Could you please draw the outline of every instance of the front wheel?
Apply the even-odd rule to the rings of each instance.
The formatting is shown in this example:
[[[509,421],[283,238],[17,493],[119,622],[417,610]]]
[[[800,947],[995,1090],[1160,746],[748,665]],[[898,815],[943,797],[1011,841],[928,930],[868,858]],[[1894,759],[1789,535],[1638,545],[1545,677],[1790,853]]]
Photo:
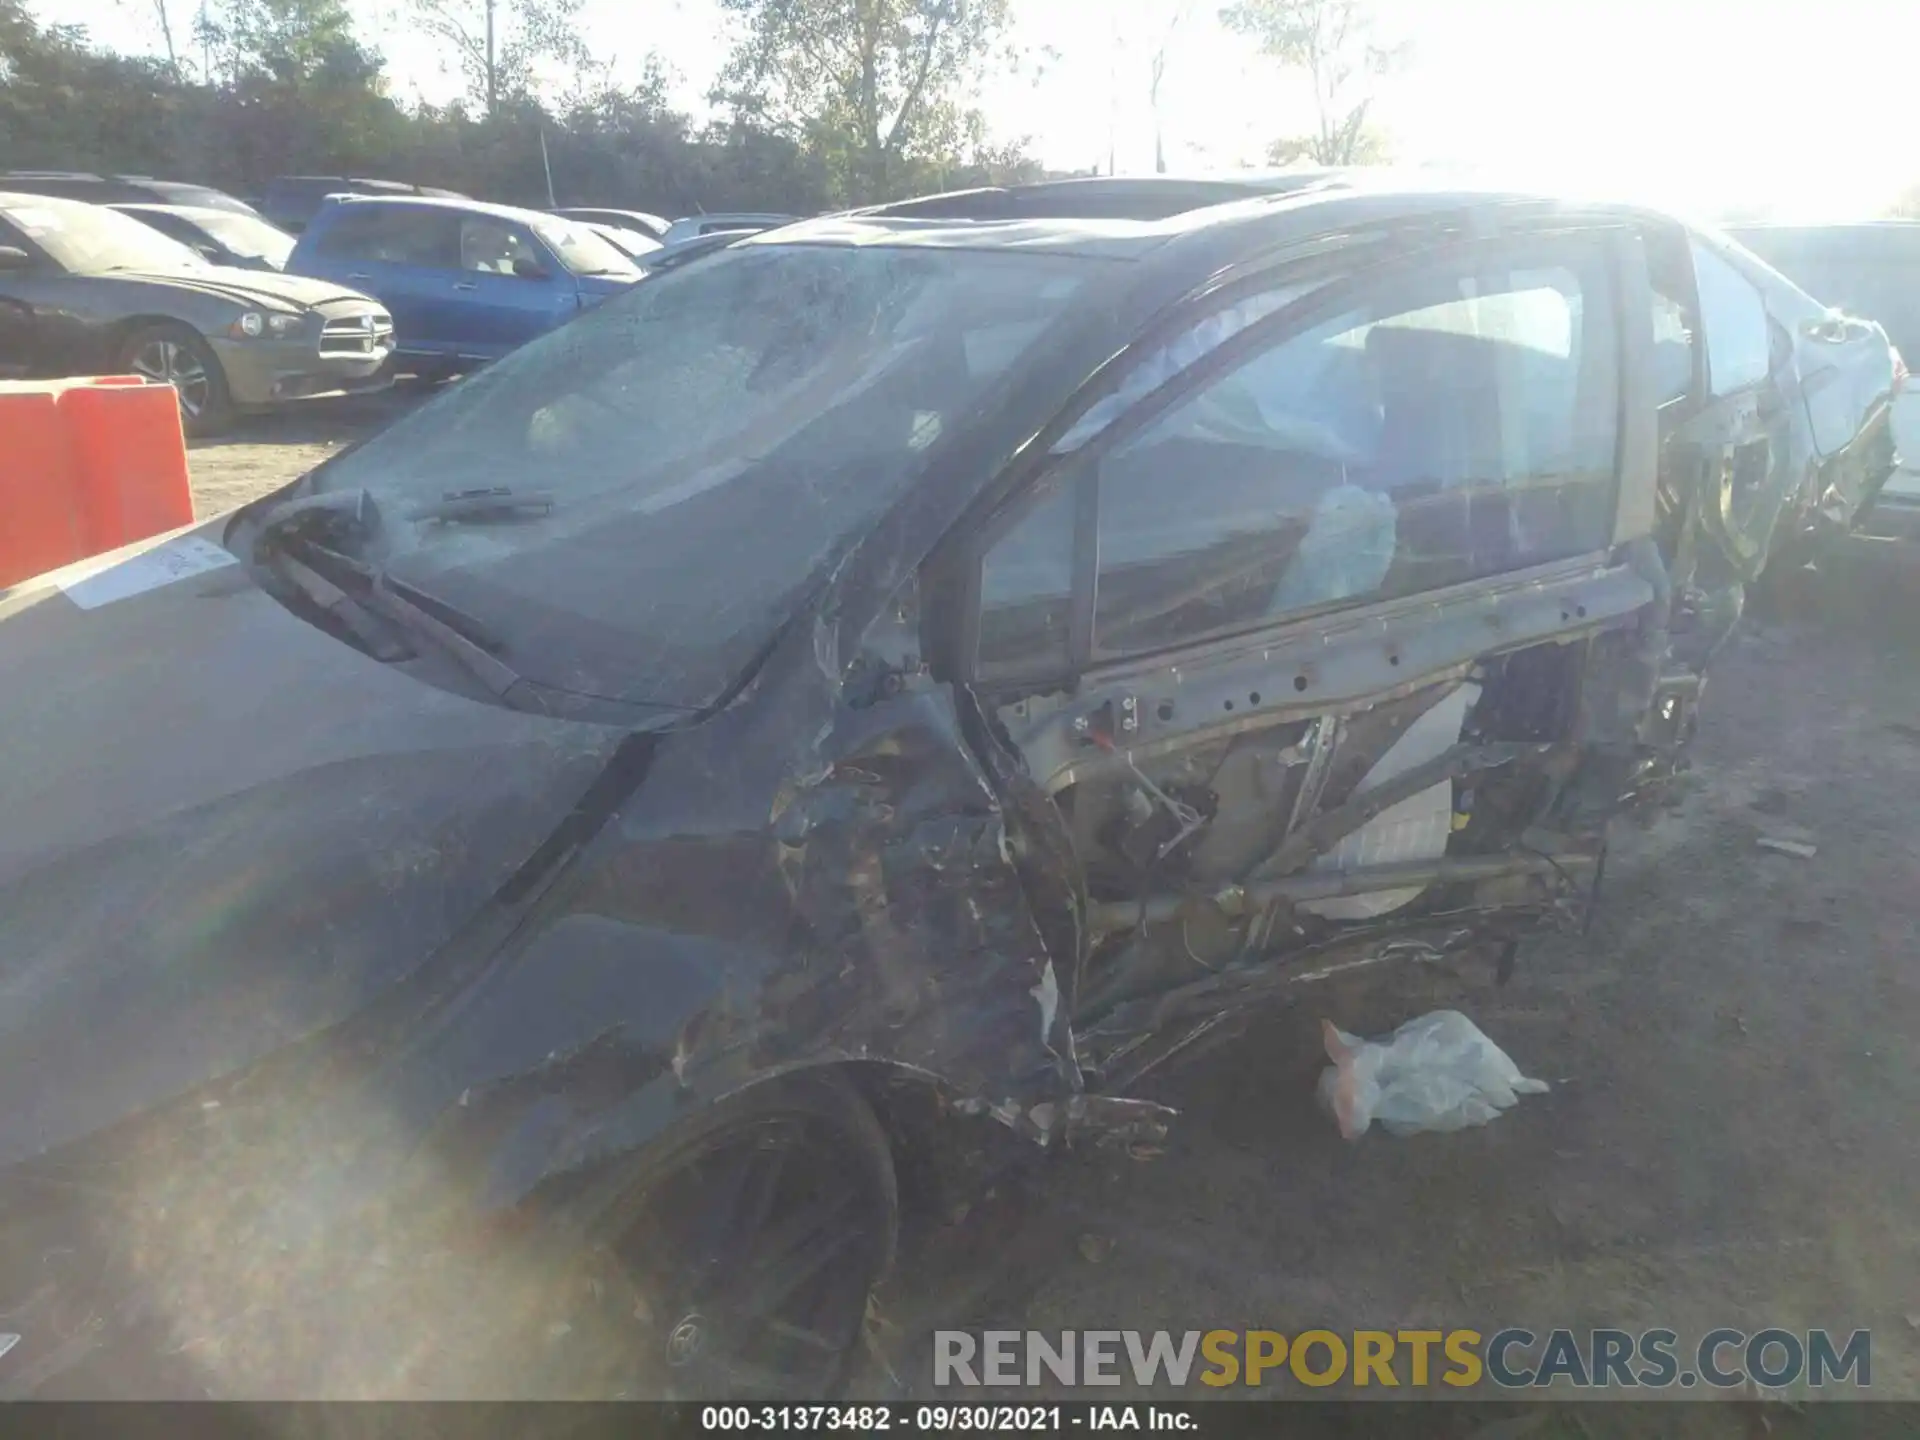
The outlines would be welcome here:
[[[123,342],[116,355],[118,366],[126,372],[171,385],[177,393],[183,430],[193,438],[217,435],[230,426],[235,413],[224,372],[217,357],[202,336],[187,326],[172,322],[161,322],[136,328]]]
[[[899,1194],[888,1140],[870,1106],[844,1077],[826,1074],[783,1079],[722,1103],[623,1171],[602,1178],[565,1208],[584,1244],[567,1282],[574,1301],[546,1381],[576,1396],[715,1400],[829,1398],[843,1385],[863,1337],[869,1295],[892,1264],[898,1228]]]

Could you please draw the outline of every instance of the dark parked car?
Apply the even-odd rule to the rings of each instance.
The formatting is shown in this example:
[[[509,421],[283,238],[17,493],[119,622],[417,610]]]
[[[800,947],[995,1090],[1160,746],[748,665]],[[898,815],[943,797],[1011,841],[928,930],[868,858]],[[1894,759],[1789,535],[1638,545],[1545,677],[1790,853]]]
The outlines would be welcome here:
[[[640,232],[656,240],[665,234],[671,222],[662,217],[645,212],[620,209],[588,207],[559,207],[550,212],[577,221],[602,224]]]
[[[216,1392],[456,1390],[446,1359],[504,1393],[818,1394],[837,1383],[895,1247],[895,1128],[923,1097],[1043,1143],[1157,1136],[1171,1117],[1138,1082],[1225,1017],[1354,965],[1458,955],[1505,957],[1530,926],[1594,904],[1609,816],[1660,788],[1685,752],[1703,673],[1779,528],[1841,467],[1877,483],[1893,369],[1886,345],[1805,330],[1820,308],[1733,245],[1656,213],[1537,196],[1335,189],[1159,219],[839,217],[739,241],[663,274],[522,349],[268,498],[96,575],[55,575],[0,602],[0,986],[0,1313],[21,1337],[0,1368],[43,1385],[82,1356],[168,1355]],[[1807,422],[1802,378],[1827,346],[1859,368],[1861,404],[1844,437]]]
[[[183,424],[191,435],[217,434],[241,410],[273,407],[295,399],[377,386],[393,340],[388,312],[366,296],[332,283],[216,265],[140,221],[107,207],[0,191],[0,378],[133,372],[173,384],[179,394]]]
[[[130,216],[197,252],[211,264],[247,269],[283,270],[294,243],[293,237],[264,220],[213,208],[138,204],[115,204],[111,208]]]
[[[1818,299],[1881,324],[1903,357],[1920,357],[1920,220],[1826,225],[1760,225],[1732,227],[1731,234]],[[1896,400],[1892,431],[1902,466],[1882,489],[1875,519],[1875,529],[1920,537],[1920,389],[1909,384]]]
[[[241,200],[211,187],[135,176],[105,176],[84,172],[38,171],[0,171],[0,191],[33,194],[99,204],[132,203],[189,206],[222,210],[245,215],[256,215],[254,209]]]
[[[637,230],[594,221],[576,221],[591,231],[615,246],[630,259],[638,261],[643,257],[659,253],[662,249],[661,243],[649,235]]]
[[[329,195],[348,194],[392,197],[425,196],[447,198],[466,198],[457,191],[388,180],[341,176],[282,176],[268,183],[261,196],[260,209],[267,219],[290,234],[300,234]]]
[[[398,367],[415,374],[449,374],[491,361],[620,291],[641,277],[631,258],[583,225],[544,213],[460,200],[337,196],[326,202],[299,240],[287,266],[289,272],[323,277],[373,294],[392,312],[399,336]]]
[[[636,261],[647,275],[656,275],[680,268],[704,256],[716,253],[747,237],[760,232],[749,230],[736,231],[717,231],[660,247]]]
[[[1894,221],[1826,225],[1756,224],[1729,226],[1730,235],[1821,301],[1880,323],[1904,355],[1920,355],[1920,221]]]

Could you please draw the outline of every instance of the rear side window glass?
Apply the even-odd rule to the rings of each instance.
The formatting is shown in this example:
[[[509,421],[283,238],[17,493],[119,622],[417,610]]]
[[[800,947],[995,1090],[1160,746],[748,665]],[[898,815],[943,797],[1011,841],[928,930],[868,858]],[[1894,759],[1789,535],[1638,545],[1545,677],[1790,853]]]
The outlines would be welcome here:
[[[1695,239],[1692,244],[1702,330],[1705,337],[1709,386],[1714,397],[1727,396],[1765,381],[1770,369],[1772,338],[1764,303],[1758,290],[1731,263]]]
[[[319,253],[393,264],[454,268],[459,264],[459,217],[453,212],[347,205],[317,238],[316,247]]]

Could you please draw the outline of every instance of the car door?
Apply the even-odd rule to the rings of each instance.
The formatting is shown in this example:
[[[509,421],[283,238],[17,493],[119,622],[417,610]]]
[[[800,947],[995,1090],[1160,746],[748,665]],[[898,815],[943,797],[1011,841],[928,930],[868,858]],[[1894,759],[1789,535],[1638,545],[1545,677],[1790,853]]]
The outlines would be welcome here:
[[[1661,496],[1667,515],[1669,556],[1686,572],[1676,577],[1683,586],[1697,585],[1709,646],[1715,644],[1741,610],[1743,587],[1755,580],[1767,563],[1783,518],[1791,515],[1801,480],[1793,465],[1794,412],[1788,387],[1793,341],[1769,316],[1761,292],[1714,248],[1676,226],[1650,230],[1646,236],[1660,414]]]
[[[0,246],[20,251],[27,259],[0,268],[0,379],[24,378],[40,373],[37,366],[41,359],[35,343],[36,325],[32,294],[34,268],[48,263],[37,247],[12,224],[0,216]]]
[[[303,272],[331,279],[379,299],[393,317],[397,350],[403,356],[451,358],[460,354],[459,315],[452,287],[459,277],[458,213],[439,207],[350,202],[341,203],[321,220],[296,253]]]
[[[1038,478],[970,537],[957,664],[1056,815],[1081,871],[1085,943],[1070,998],[1083,1061],[1112,1082],[1143,1064],[1140,1035],[1174,1015],[1173,998],[1265,966],[1289,936],[1373,924],[1429,901],[1422,883],[1342,894],[1350,869],[1400,876],[1447,863],[1461,844],[1507,863],[1546,791],[1522,766],[1500,783],[1476,783],[1477,766],[1512,745],[1565,743],[1579,697],[1585,635],[1636,626],[1655,591],[1608,557],[1621,511],[1623,346],[1616,306],[1632,238],[1607,228],[1443,247],[1363,271],[1243,293],[1140,352],[1130,374],[1063,431]],[[1298,872],[1318,875],[1319,899],[1283,906],[1248,901],[1259,885]]]
[[[460,218],[460,274],[452,281],[454,324],[464,354],[477,358],[497,358],[561,323],[579,308],[578,288],[571,276],[526,225],[486,214],[469,214]]]

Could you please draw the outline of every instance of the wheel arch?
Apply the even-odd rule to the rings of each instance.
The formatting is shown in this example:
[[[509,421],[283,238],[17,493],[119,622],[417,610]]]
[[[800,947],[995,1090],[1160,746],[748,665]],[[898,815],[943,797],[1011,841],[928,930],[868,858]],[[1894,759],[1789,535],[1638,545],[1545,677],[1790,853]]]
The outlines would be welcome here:
[[[152,312],[141,312],[115,321],[102,329],[99,356],[106,363],[116,363],[121,350],[130,338],[141,329],[161,325],[178,326],[191,331],[211,347],[210,339],[200,327],[178,315]]]
[[[633,1094],[596,1117],[596,1129],[622,1135],[620,1143],[592,1150],[554,1146],[546,1164],[504,1175],[501,1162],[512,1163],[507,1150],[525,1144],[528,1125],[565,1124],[558,1112],[547,1122],[537,1106],[527,1111],[504,1145],[492,1147],[485,1167],[492,1180],[482,1191],[480,1209],[486,1213],[541,1210],[603,1177],[632,1167],[705,1125],[712,1116],[789,1087],[817,1081],[846,1088],[872,1115],[885,1139],[896,1174],[916,1201],[922,1198],[923,1178],[942,1121],[957,1116],[954,1091],[939,1075],[904,1062],[881,1058],[825,1054],[753,1073],[737,1084],[691,1096],[692,1102],[657,1124],[651,1123],[650,1086]]]

